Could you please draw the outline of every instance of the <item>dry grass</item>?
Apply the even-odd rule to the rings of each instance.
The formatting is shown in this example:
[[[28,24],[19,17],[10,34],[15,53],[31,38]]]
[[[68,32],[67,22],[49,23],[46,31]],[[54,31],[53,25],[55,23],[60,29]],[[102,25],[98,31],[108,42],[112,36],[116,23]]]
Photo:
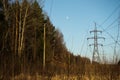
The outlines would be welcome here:
[[[91,76],[86,76],[86,75],[81,77],[72,75],[68,77],[69,76],[63,75],[56,75],[52,77],[46,77],[48,76],[43,77],[39,75],[37,75],[37,74],[33,76],[21,74],[19,76],[15,76],[14,79],[12,78],[11,80],[120,80],[120,76],[118,76],[118,78],[113,79],[115,78],[111,79],[111,77],[109,76],[95,76],[89,75]]]

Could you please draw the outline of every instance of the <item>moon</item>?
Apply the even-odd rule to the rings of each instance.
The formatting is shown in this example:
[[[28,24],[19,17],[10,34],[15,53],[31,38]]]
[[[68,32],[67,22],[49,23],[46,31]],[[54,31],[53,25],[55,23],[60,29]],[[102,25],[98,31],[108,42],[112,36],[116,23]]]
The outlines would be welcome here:
[[[69,20],[69,16],[66,16],[66,20]]]

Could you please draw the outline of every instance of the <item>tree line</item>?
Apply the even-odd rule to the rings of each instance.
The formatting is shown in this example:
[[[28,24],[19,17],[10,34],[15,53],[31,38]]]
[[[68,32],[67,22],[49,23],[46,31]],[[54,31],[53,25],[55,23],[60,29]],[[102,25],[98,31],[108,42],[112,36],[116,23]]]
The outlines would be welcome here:
[[[65,74],[69,76],[72,75],[77,75],[82,76],[86,74],[88,75],[93,74],[95,75],[95,71],[102,75],[104,71],[107,76],[108,72],[103,70],[109,70],[112,75],[113,70],[117,73],[113,73],[118,76],[120,74],[118,73],[120,69],[118,65],[102,65],[96,62],[95,63],[94,65],[91,64],[90,59],[89,59],[85,57],[81,57],[80,55],[76,56],[71,53],[71,52],[67,50],[63,37],[63,35],[60,31],[60,30],[55,28],[55,27],[51,22],[49,18],[42,9],[42,0],[39,0],[41,3],[40,5],[37,1],[37,0],[0,0],[0,79],[7,80],[18,75],[23,74],[35,75],[37,73],[40,75],[44,74],[45,75],[51,76]],[[43,65],[44,37],[44,26],[46,31],[45,35],[46,39],[45,40],[46,44],[45,49],[46,47],[45,54],[45,70],[43,70]]]

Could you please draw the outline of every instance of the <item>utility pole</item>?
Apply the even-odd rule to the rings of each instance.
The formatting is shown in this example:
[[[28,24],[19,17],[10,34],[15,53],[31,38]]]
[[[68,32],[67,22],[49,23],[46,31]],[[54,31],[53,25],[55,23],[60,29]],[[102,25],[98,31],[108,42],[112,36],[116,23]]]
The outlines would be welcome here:
[[[44,42],[44,48],[43,51],[44,49],[43,54],[43,71],[44,73],[45,65],[45,59],[46,47],[46,22],[44,25],[44,40],[43,38]]]
[[[96,23],[95,24],[95,29],[91,31],[90,32],[90,33],[94,33],[94,36],[92,37],[87,38],[87,40],[92,39],[94,40],[94,43],[93,44],[89,44],[89,46],[94,46],[93,48],[93,52],[92,56],[93,54],[92,58],[92,62],[95,61],[100,62],[101,61],[100,58],[99,54],[98,45],[103,46],[103,44],[99,44],[98,41],[98,39],[106,39],[103,37],[98,37],[98,33],[97,35],[98,32],[101,33],[103,32],[99,30],[97,30]]]

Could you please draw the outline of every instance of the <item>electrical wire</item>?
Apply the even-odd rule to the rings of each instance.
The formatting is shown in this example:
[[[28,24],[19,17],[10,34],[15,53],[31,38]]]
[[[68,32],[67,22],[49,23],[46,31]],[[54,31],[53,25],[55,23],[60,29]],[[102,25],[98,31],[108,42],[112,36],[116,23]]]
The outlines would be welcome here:
[[[104,33],[105,31],[107,35],[108,34],[114,42],[116,42],[115,38],[108,32],[107,31],[108,28],[115,23],[115,21],[119,19],[118,17],[117,19],[112,22],[112,24],[111,24],[105,29],[102,28],[101,25],[96,24],[99,26],[103,29]],[[120,45],[120,43],[117,44]],[[118,34],[118,36],[119,36],[119,35]],[[117,40],[117,42],[118,42],[118,41]]]
[[[87,56],[88,52],[88,39],[87,41],[87,45],[86,43],[87,49],[85,53],[85,58]]]
[[[104,24],[105,24],[105,21],[106,23],[108,19],[120,8],[120,3],[112,12],[102,23],[101,26]]]
[[[82,53],[84,46],[86,37],[85,39],[84,37],[83,42],[80,52],[81,53]]]
[[[104,29],[102,27],[103,31],[105,31],[115,23],[119,18],[118,16],[118,18],[114,20],[111,24]]]
[[[118,32],[115,44],[114,49],[114,56],[118,57],[117,56],[117,50],[116,47],[117,49],[117,44],[120,44],[118,43],[119,33],[119,29],[120,29],[118,24]]]
[[[119,37],[120,25],[119,26],[120,22],[118,25],[118,28],[117,31],[118,29],[117,40],[116,39],[117,43],[119,41]]]
[[[89,27],[86,31],[85,36],[84,34],[84,38],[83,41],[84,39],[80,52],[81,54],[83,51],[84,45],[86,42],[85,43],[86,40],[85,40],[89,30]],[[88,46],[87,47],[87,49],[85,53],[85,57],[86,57],[88,49]],[[87,42],[87,46],[88,44],[88,40]]]
[[[53,0],[52,0],[50,8],[50,12],[49,17],[51,18],[52,11],[53,7]]]
[[[100,25],[98,26],[101,27],[105,33],[106,32],[114,41],[116,45],[117,44],[120,45],[118,42],[119,32],[119,28],[118,30],[117,39],[115,41],[115,38],[108,32],[106,31],[120,18],[119,16],[117,19],[116,19],[109,25],[104,29],[102,27],[102,25],[115,13],[120,7],[120,3],[113,11],[110,15],[110,16],[107,17],[104,22]],[[118,43],[116,43],[116,42],[117,42]]]
[[[103,46],[109,46],[115,44],[115,42],[110,43]]]
[[[101,25],[98,26],[103,29],[104,33],[105,32],[113,39],[114,43],[111,43],[104,46],[106,46],[115,44],[114,50],[114,54],[117,46],[117,43],[120,47],[119,38],[119,31],[120,29],[118,25],[117,37],[116,40],[108,31],[107,33],[108,28],[109,30],[111,26],[119,19],[120,19],[120,17],[119,17],[116,19],[109,25],[108,25],[104,30],[102,26],[109,20],[116,11],[120,8],[120,3],[113,11],[103,22]],[[104,51],[103,50],[103,52],[104,52]]]
[[[106,31],[106,33],[115,41],[113,42],[119,42],[117,41],[116,41],[112,35]],[[118,43],[117,44],[120,46],[120,44]]]

